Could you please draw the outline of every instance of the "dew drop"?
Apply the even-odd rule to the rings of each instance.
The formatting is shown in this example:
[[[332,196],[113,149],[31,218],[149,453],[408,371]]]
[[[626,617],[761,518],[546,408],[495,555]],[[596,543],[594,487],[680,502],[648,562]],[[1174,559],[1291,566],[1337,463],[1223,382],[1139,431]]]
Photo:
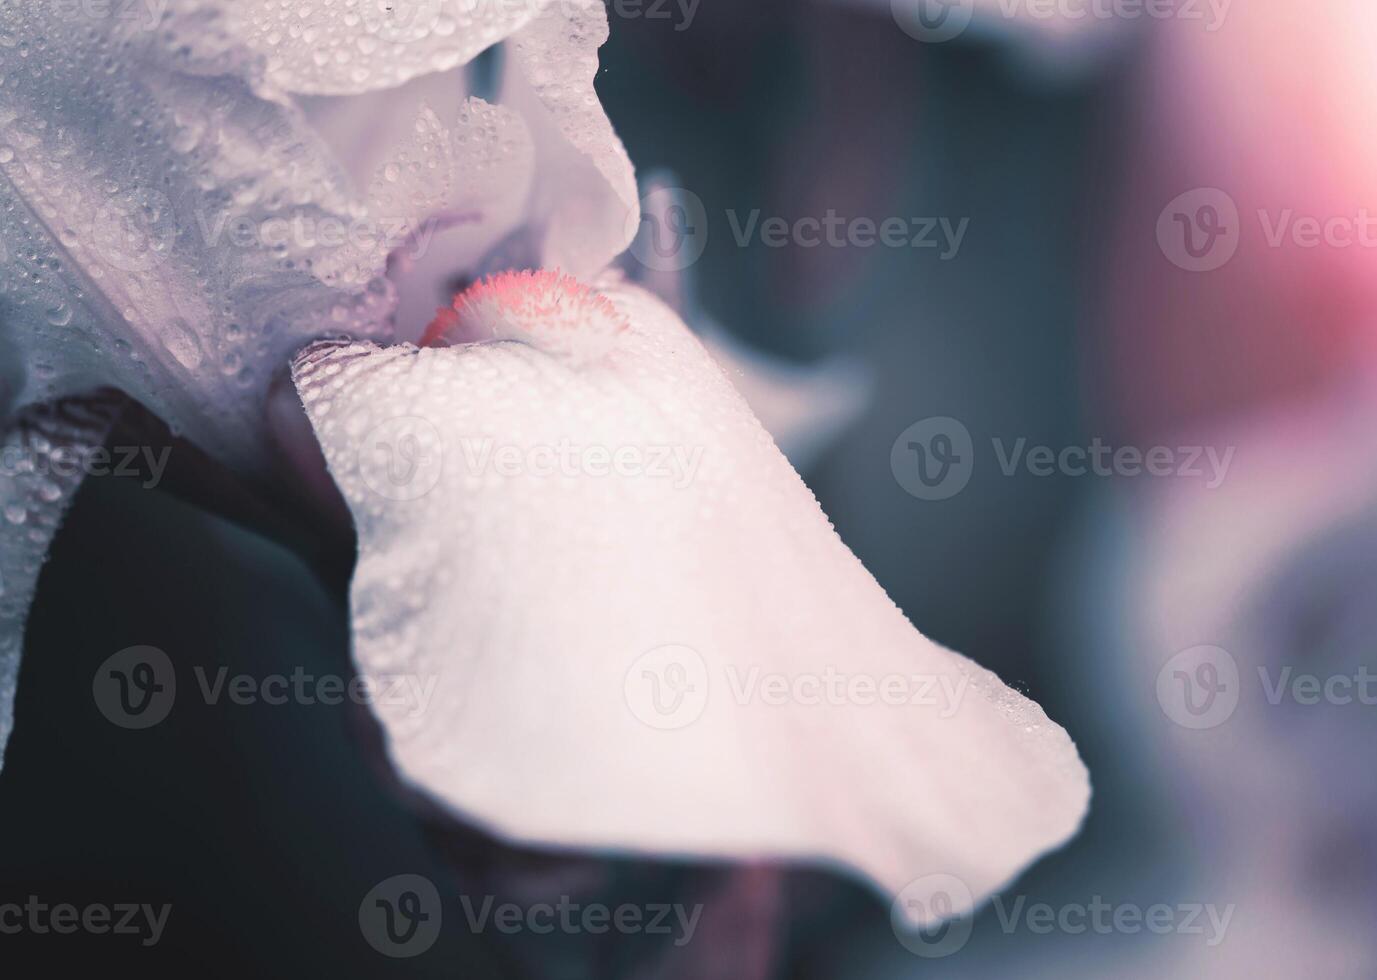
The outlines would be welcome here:
[[[189,369],[194,369],[200,365],[204,356],[200,340],[185,320],[178,318],[169,325],[165,339],[166,346],[180,364]]]

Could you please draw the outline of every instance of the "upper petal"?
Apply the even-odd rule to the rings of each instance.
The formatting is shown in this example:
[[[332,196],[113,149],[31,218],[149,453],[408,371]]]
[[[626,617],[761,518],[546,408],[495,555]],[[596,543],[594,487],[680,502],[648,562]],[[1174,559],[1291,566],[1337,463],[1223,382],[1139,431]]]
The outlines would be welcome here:
[[[320,0],[235,0],[224,5],[228,30],[265,58],[270,81],[285,91],[306,94],[353,94],[397,86],[421,75],[447,70],[466,63],[485,49],[507,37],[534,18],[551,0]]]
[[[634,168],[601,106],[593,84],[598,68],[597,48],[609,37],[606,11],[598,0],[562,0],[558,3],[535,4],[536,14],[509,38],[497,105],[474,98],[459,106],[451,105],[466,83],[456,72],[432,74],[386,93],[308,100],[308,112],[335,146],[346,148],[355,180],[370,187],[370,205],[380,216],[400,218],[408,227],[407,246],[396,254],[388,275],[399,291],[398,337],[414,340],[437,306],[452,297],[454,281],[508,268],[562,267],[582,276],[596,274],[628,246],[640,222]],[[360,143],[371,145],[370,153],[357,153]]]
[[[17,408],[106,385],[125,390],[210,451],[252,466],[260,461],[262,397],[273,372],[308,339],[334,330],[381,337],[392,296],[381,276],[388,246],[296,109],[258,94],[256,59],[221,36],[215,49],[192,54],[191,37],[203,38],[214,22],[200,7],[179,6],[156,33],[120,18],[110,18],[97,30],[64,20],[57,4],[23,4],[0,7],[0,279],[0,341],[26,370],[15,383]]]
[[[564,846],[730,857],[775,856],[841,862],[896,893],[911,879],[935,873],[957,876],[976,900],[1075,831],[1089,798],[1087,776],[1066,733],[990,673],[916,632],[849,551],[796,475],[699,343],[657,300],[629,287],[609,287],[604,297],[629,326],[597,357],[572,356],[537,329],[523,343],[511,339],[433,349],[379,348],[368,343],[315,349],[298,363],[296,380],[333,474],[352,509],[360,535],[352,599],[355,656],[363,674],[402,677],[429,694],[377,706],[401,774],[458,812],[512,839]],[[840,677],[845,691],[871,691],[837,699],[800,696]],[[586,304],[593,318],[606,312],[581,294],[569,303]],[[488,335],[521,338],[522,322]]]
[[[536,179],[527,213],[535,246],[529,265],[561,268],[585,278],[596,274],[629,245],[639,227],[640,206],[634,169],[593,88],[598,66],[597,50],[609,37],[607,14],[601,0],[563,0],[547,8],[514,37],[501,101],[519,110],[532,130],[537,154]]]
[[[497,246],[525,223],[534,179],[535,152],[528,126],[515,110],[474,98],[467,100],[450,119],[443,119],[427,106],[421,106],[408,136],[373,175],[369,195],[375,213],[400,216],[399,228],[406,243],[390,259],[388,277],[398,289],[398,338],[416,340],[437,309],[453,296],[455,279],[474,274]]]

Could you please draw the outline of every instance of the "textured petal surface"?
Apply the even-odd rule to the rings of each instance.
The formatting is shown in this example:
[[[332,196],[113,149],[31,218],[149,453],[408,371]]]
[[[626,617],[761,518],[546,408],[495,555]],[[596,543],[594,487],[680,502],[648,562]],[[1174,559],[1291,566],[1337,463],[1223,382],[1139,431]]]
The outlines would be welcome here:
[[[449,121],[424,106],[419,110],[410,134],[394,150],[390,159],[373,174],[369,196],[376,213],[402,215],[401,235],[407,244],[392,255],[387,274],[399,292],[398,339],[416,340],[437,309],[453,298],[455,277],[474,274],[486,257],[524,222],[534,180],[535,155],[530,133],[519,113],[475,98],[467,100]]]
[[[215,29],[216,19],[195,6],[167,16],[158,32],[124,18],[74,22],[61,16],[62,4],[29,3],[0,6],[0,327],[0,345],[26,368],[13,401],[20,407],[108,385],[128,392],[211,452],[254,466],[261,450],[261,401],[272,374],[307,340],[335,330],[376,337],[391,305],[390,287],[381,277],[389,243],[347,193],[347,185],[294,109],[255,94],[256,63]],[[192,37],[214,53],[191,54]]]
[[[498,106],[474,98],[453,107],[453,96],[468,86],[461,73],[431,68],[398,89],[346,98],[306,100],[310,118],[340,152],[359,186],[369,186],[371,207],[381,215],[400,216],[413,228],[425,221],[420,249],[412,248],[388,269],[401,297],[398,338],[414,340],[435,309],[452,297],[454,281],[512,268],[561,267],[584,277],[598,273],[631,242],[640,222],[634,168],[599,102],[593,83],[598,70],[597,48],[608,38],[607,12],[598,0],[505,5],[529,9],[506,47]],[[401,118],[411,131],[398,132]]]
[[[230,30],[266,59],[270,80],[285,91],[307,94],[353,94],[394,87],[419,76],[460,66],[526,24],[551,0],[234,0],[226,5]]]
[[[460,814],[514,840],[550,845],[724,857],[769,856],[839,863],[898,893],[910,880],[936,872],[958,876],[976,901],[1076,830],[1088,801],[1088,777],[1067,734],[991,673],[921,637],[839,539],[812,496],[702,346],[662,304],[641,291],[608,281],[604,294],[628,326],[598,358],[507,340],[429,349],[351,344],[317,346],[297,362],[297,387],[359,530],[360,556],[352,593],[355,658],[365,676],[406,675],[431,698],[378,706],[399,772]]]
[[[513,37],[502,102],[519,110],[533,131],[537,153],[536,183],[527,213],[536,242],[532,265],[561,268],[584,277],[595,275],[628,246],[639,227],[639,196],[633,167],[596,94],[594,80],[598,70],[597,50],[609,37],[607,14],[601,0],[560,0]]]
[[[23,413],[0,433],[0,764],[12,728],[14,698],[26,618],[47,549],[63,514],[80,483],[82,457],[100,445],[118,407],[116,398],[35,407]]]

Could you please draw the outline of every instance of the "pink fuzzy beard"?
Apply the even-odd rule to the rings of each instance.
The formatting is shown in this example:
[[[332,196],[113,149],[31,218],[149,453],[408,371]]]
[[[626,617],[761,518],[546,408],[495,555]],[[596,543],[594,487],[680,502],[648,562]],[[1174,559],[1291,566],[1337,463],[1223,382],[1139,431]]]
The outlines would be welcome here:
[[[518,341],[579,366],[595,361],[613,349],[617,336],[627,329],[626,318],[604,297],[572,277],[555,270],[504,272],[479,282],[455,297],[451,308],[441,308],[423,336],[422,346],[436,347],[493,341]]]

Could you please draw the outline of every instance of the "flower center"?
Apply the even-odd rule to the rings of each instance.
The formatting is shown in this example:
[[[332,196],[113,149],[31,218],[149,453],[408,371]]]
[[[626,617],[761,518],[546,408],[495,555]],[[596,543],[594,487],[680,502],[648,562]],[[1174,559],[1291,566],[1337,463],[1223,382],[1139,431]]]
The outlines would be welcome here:
[[[477,283],[455,297],[451,308],[440,309],[423,336],[421,346],[439,347],[495,341],[520,341],[578,366],[597,360],[614,346],[617,336],[627,329],[627,320],[607,298],[570,276],[557,271],[539,270],[501,273]]]

